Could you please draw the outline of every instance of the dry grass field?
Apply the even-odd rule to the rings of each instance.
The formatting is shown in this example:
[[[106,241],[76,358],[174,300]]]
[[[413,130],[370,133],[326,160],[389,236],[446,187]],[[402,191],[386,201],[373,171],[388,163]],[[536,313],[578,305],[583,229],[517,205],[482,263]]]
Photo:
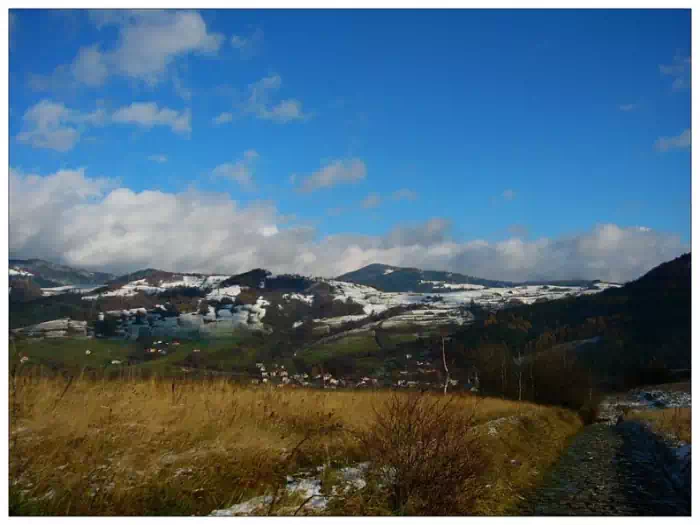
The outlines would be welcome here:
[[[667,408],[658,410],[640,410],[632,411],[626,416],[630,419],[637,419],[649,423],[654,431],[660,434],[673,436],[674,438],[687,443],[691,443],[691,432],[692,428],[691,413],[691,408]]]
[[[504,515],[558,457],[568,438],[582,427],[577,414],[558,408],[467,395],[451,396],[370,391],[334,391],[240,386],[226,381],[103,380],[21,377],[11,378],[10,405],[10,513],[16,515],[205,515],[262,494],[274,494],[297,471],[326,465],[322,482],[328,493],[340,468],[370,461],[366,487],[332,499],[323,512],[336,515],[353,514],[381,515],[435,513],[437,504],[447,514]],[[270,514],[311,513],[296,501],[277,501],[264,511]],[[441,480],[450,482],[438,499],[433,498]],[[397,472],[394,481],[381,481],[381,472]],[[461,470],[449,469],[448,458],[460,463]]]

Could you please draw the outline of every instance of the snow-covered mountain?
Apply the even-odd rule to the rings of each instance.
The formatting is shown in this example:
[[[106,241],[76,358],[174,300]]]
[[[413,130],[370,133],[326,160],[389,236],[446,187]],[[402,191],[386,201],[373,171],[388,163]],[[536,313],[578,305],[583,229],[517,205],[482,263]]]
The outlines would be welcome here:
[[[11,280],[17,278],[30,279],[43,288],[47,288],[79,285],[77,286],[101,285],[115,278],[113,274],[102,272],[93,272],[54,263],[40,259],[9,259],[9,276]]]
[[[24,279],[55,278],[54,287],[42,287],[43,300],[61,300],[60,295],[70,292],[83,294],[77,305],[86,320],[117,318],[121,321],[116,332],[126,337],[136,337],[145,331],[157,335],[200,333],[215,335],[242,328],[266,331],[283,331],[308,330],[324,333],[379,323],[387,327],[404,325],[431,326],[445,324],[460,325],[473,320],[472,309],[476,306],[494,311],[513,306],[594,293],[619,285],[599,282],[570,283],[558,286],[546,284],[519,284],[486,280],[454,273],[427,271],[374,264],[336,279],[319,278],[297,275],[274,275],[262,268],[236,275],[184,273],[147,269],[116,277],[105,273],[84,271],[39,260],[10,260],[10,278]],[[356,281],[375,282],[375,286]],[[43,317],[35,322],[52,320]],[[76,299],[70,299],[73,309]]]
[[[438,272],[425,272],[423,283],[431,292],[394,292],[343,280],[306,277],[297,275],[273,275],[266,270],[258,269],[238,275],[185,274],[148,269],[120,277],[81,297],[85,303],[91,303],[90,310],[103,316],[121,319],[118,334],[134,339],[145,332],[158,336],[177,334],[184,337],[191,333],[219,335],[241,328],[266,331],[275,330],[290,331],[308,329],[321,333],[359,327],[380,322],[386,327],[405,325],[461,325],[474,319],[470,308],[478,306],[492,310],[598,292],[615,285],[600,282],[583,286],[517,285],[489,281],[463,282],[463,276],[441,281],[436,279]]]
[[[380,264],[371,264],[357,270],[339,276],[336,280],[351,282],[370,286],[386,292],[444,292],[452,290],[486,288],[504,288],[528,285],[539,285],[573,287],[577,288],[594,286],[598,281],[577,280],[561,281],[542,281],[517,283],[506,281],[489,280],[453,272],[422,270],[417,268],[399,267]]]

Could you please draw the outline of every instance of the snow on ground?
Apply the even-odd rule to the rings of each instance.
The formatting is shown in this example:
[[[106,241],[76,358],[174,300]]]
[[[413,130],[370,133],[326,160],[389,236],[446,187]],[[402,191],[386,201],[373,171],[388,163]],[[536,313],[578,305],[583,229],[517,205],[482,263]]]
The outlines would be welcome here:
[[[295,299],[305,303],[311,306],[314,300],[314,294],[309,295],[305,295],[297,293],[292,293],[290,294],[283,294],[283,299],[288,300],[293,300]]]
[[[77,333],[83,335],[87,334],[87,321],[75,321],[68,318],[64,318],[45,322],[14,330],[14,331],[32,336],[61,337],[65,336],[68,332]]]
[[[105,297],[120,296],[128,297],[136,295],[141,292],[151,295],[164,291],[163,288],[151,286],[147,283],[146,279],[142,279],[130,282],[115,290],[113,290],[97,295],[87,295],[82,298],[86,300],[93,300],[97,299],[101,296]]]
[[[192,275],[182,275],[181,279],[173,281],[161,281],[159,286],[163,288],[186,287],[193,287],[206,289],[208,288],[212,288],[231,276],[217,275],[200,276]]]
[[[395,270],[393,269],[386,269],[383,274],[386,275],[390,275],[388,274],[394,273]]]
[[[692,407],[691,392],[673,391],[669,391],[650,388],[652,389],[636,389],[620,394],[607,397],[600,403],[598,420],[607,422],[613,424],[617,421],[618,416],[623,412],[623,407],[635,410],[641,410]]]
[[[101,287],[102,286],[92,286],[70,285],[65,286],[45,288],[41,288],[42,294],[44,296],[51,296],[63,294],[68,293],[77,293],[84,294],[89,293]]]
[[[232,285],[232,286],[214,289],[209,293],[206,296],[207,299],[216,300],[221,299],[225,297],[233,298],[239,295],[241,291],[241,287],[238,285]]]
[[[370,463],[366,462],[353,467],[343,467],[339,471],[340,484],[334,485],[329,492],[322,490],[321,478],[314,476],[309,476],[310,472],[301,472],[294,476],[287,476],[287,483],[282,495],[292,496],[297,495],[306,503],[303,508],[317,512],[325,510],[329,502],[333,498],[346,493],[351,489],[362,490],[366,485],[365,476]],[[274,501],[272,495],[265,495],[256,497],[228,508],[212,512],[209,516],[244,516],[259,513]],[[278,508],[282,514],[287,514],[284,510],[296,511],[299,505],[298,502],[288,509]],[[322,466],[315,469],[318,475],[324,471],[326,467]]]
[[[203,276],[183,275],[181,279],[170,281],[161,281],[158,286],[149,285],[146,279],[135,280],[121,286],[120,288],[100,294],[104,297],[119,296],[133,296],[141,292],[151,295],[160,293],[172,288],[180,287],[197,288],[205,290],[209,290],[214,288],[220,283],[229,277],[228,276],[218,275]],[[234,297],[240,293],[240,287],[236,285],[224,288],[215,289],[206,297],[215,299],[227,296]],[[100,295],[92,295],[88,296],[84,296],[83,299],[92,300],[98,299]]]
[[[462,283],[449,283],[442,281],[419,280],[419,284],[429,284],[437,287],[451,289],[463,289],[467,290],[472,289],[477,290],[484,289],[486,286],[476,284]]]
[[[329,318],[318,319],[314,319],[313,322],[318,323],[326,324],[333,327],[338,326],[347,322],[358,321],[367,318],[367,315],[349,315],[345,316],[341,316]]]
[[[16,268],[9,268],[9,276],[33,276],[33,274],[25,270],[20,269]]]

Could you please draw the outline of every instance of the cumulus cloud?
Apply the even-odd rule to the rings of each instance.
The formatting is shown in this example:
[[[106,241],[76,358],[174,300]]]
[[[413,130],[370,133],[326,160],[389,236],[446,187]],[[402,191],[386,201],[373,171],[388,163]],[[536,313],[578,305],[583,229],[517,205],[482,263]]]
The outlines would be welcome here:
[[[254,150],[248,150],[244,152],[243,158],[234,163],[225,163],[218,166],[213,170],[212,174],[216,177],[223,177],[228,178],[236,182],[244,189],[250,191],[255,188],[253,180],[253,165],[259,154]]]
[[[91,87],[97,87],[103,85],[109,74],[108,67],[104,56],[96,46],[82,48],[71,65],[71,72],[76,80]]]
[[[298,272],[311,275],[335,276],[374,262],[457,272],[487,278],[513,280],[586,278],[619,281],[635,279],[655,266],[690,250],[679,237],[644,227],[623,227],[612,224],[599,225],[586,232],[559,238],[542,238],[530,241],[512,237],[498,243],[484,240],[457,241],[452,237],[449,220],[438,218],[419,224],[399,226],[381,236],[339,234],[318,238],[315,229],[298,225],[281,215],[271,202],[255,202],[243,207],[225,193],[134,191],[116,186],[114,181],[88,177],[83,170],[62,171],[46,176],[26,174],[10,169],[9,250],[13,257],[42,257],[72,265],[121,273],[147,267],[180,271],[236,273],[259,267],[267,268],[274,272]]]
[[[232,35],[230,41],[232,47],[238,50],[242,59],[246,60],[251,58],[259,52],[264,40],[264,34],[261,29],[257,28],[250,36]]]
[[[171,128],[173,132],[188,134],[191,130],[191,110],[187,109],[181,112],[168,108],[159,108],[155,102],[138,102],[121,108],[115,111],[112,116],[113,121],[119,123],[129,123],[138,125],[149,129],[155,126],[167,126]]]
[[[178,59],[190,55],[215,55],[225,39],[223,35],[210,32],[200,14],[193,11],[151,10],[95,10],[88,13],[98,28],[113,27],[117,30],[116,44],[108,50],[98,44],[82,47],[71,64],[58,66],[51,75],[44,76],[34,75],[30,80],[31,88],[38,90],[51,89],[59,85],[82,84],[92,87],[101,87],[110,76],[117,75],[142,81],[151,86],[156,85],[164,79],[170,66]]]
[[[506,189],[502,194],[502,198],[507,201],[511,201],[511,200],[515,199],[516,195],[515,191],[511,189]]]
[[[396,191],[391,195],[394,200],[404,200],[413,201],[418,198],[418,194],[414,191],[406,188],[403,188]]]
[[[658,67],[662,76],[669,76],[673,79],[672,88],[674,91],[678,91],[686,89],[690,87],[690,71],[691,61],[690,57],[685,57],[681,55],[677,54],[671,64],[663,64]]]
[[[301,179],[299,191],[305,193],[309,193],[321,189],[330,188],[338,184],[359,182],[366,177],[366,167],[363,161],[356,158],[351,159],[341,160],[334,161],[317,171]]]
[[[153,154],[155,155],[150,155],[147,159],[157,163],[163,163],[167,162],[168,159],[166,155],[160,154]]]
[[[19,142],[28,144],[35,148],[43,148],[63,152],[71,150],[79,140],[83,131],[90,125],[101,125],[105,119],[105,114],[102,109],[98,109],[93,112],[87,113],[68,108],[63,104],[44,99],[27,110],[23,116],[23,128],[17,136]]]
[[[361,205],[364,209],[378,208],[381,203],[381,196],[377,193],[369,193],[366,198],[362,200]]]
[[[293,99],[287,99],[276,103],[270,102],[271,94],[280,89],[282,81],[280,75],[270,75],[248,86],[248,97],[243,106],[244,112],[252,114],[261,119],[275,121],[281,123],[286,123],[295,120],[304,120],[311,117],[303,112],[301,100]]]
[[[677,136],[663,137],[658,138],[653,147],[658,151],[665,152],[676,149],[685,149],[691,146],[691,129],[686,129]]]
[[[214,118],[212,122],[216,125],[221,125],[232,121],[233,119],[233,115],[229,112],[223,112],[218,115],[218,116]]]

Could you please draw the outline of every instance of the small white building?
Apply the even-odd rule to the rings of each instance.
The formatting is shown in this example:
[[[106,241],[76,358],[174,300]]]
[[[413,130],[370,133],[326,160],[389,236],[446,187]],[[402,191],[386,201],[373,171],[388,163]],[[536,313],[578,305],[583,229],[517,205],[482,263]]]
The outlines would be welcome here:
[[[113,360],[112,359],[111,364],[116,365],[121,365],[121,361],[119,360]]]

